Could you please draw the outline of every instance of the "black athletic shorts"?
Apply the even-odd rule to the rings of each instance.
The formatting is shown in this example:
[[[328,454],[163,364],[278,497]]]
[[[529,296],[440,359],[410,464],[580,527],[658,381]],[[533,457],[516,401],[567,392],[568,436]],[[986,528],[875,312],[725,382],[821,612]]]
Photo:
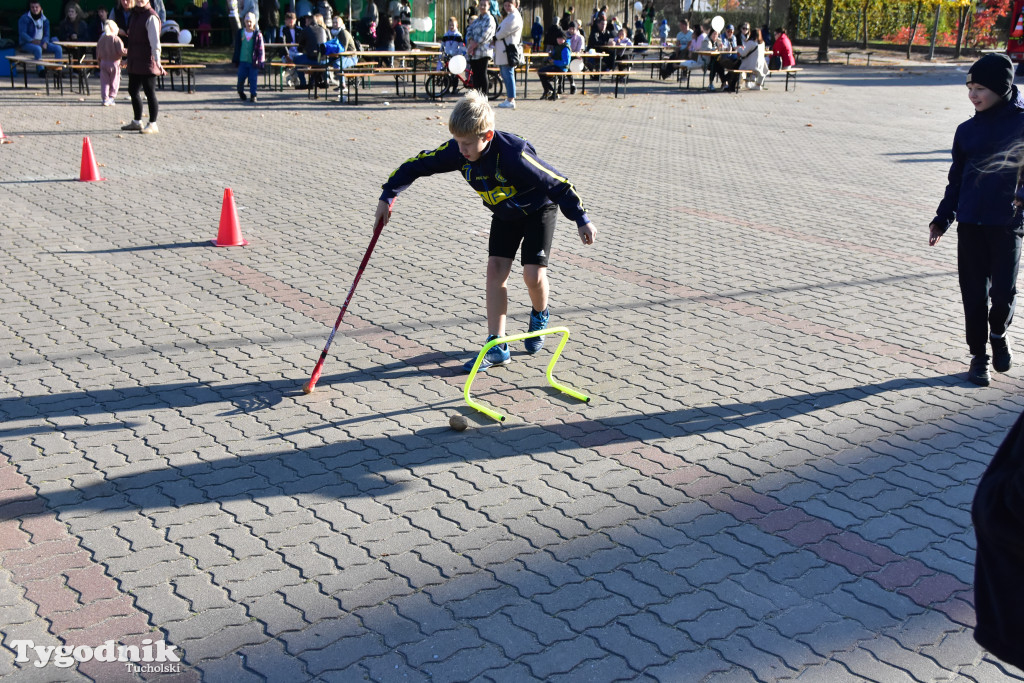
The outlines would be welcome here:
[[[532,265],[547,266],[558,212],[557,205],[552,203],[532,214],[522,216],[510,221],[502,219],[493,214],[489,238],[488,255],[514,259],[521,242],[521,265]]]

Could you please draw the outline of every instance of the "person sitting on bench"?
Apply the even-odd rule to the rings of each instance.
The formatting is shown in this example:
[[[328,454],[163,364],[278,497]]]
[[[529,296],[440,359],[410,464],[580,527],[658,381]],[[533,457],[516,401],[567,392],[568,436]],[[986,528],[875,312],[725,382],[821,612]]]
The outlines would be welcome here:
[[[19,49],[32,55],[35,60],[40,60],[44,52],[49,52],[53,54],[55,60],[61,60],[63,56],[62,47],[58,44],[51,42],[50,29],[50,23],[44,13],[38,0],[30,0],[27,6],[27,12],[18,20]],[[38,72],[40,76],[45,76],[45,69],[40,65]]]

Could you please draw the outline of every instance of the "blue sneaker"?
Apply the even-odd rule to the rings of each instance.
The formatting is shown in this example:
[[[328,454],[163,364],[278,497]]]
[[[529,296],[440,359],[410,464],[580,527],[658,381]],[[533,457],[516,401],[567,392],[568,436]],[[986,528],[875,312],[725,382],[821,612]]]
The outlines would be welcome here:
[[[531,309],[530,323],[527,331],[532,332],[542,331],[547,328],[549,317],[549,313],[548,309],[540,313]],[[544,344],[544,336],[524,339],[525,350],[530,354],[534,354],[542,349]]]
[[[509,364],[511,360],[511,356],[507,343],[492,347],[485,355],[477,371],[484,371],[493,366],[503,366]],[[464,371],[467,373],[471,372],[476,359],[476,355],[464,364]],[[485,343],[497,338],[494,334],[487,338]]]

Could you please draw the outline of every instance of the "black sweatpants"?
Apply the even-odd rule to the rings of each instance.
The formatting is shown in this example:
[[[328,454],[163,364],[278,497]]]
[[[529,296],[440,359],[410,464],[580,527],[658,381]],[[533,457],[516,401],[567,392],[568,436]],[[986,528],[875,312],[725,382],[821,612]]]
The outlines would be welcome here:
[[[545,93],[549,91],[554,91],[555,87],[552,82],[553,78],[559,76],[564,76],[566,71],[556,66],[551,65],[547,66],[543,66],[537,69],[538,74]]]
[[[481,92],[486,96],[488,93],[488,86],[487,69],[490,59],[486,57],[480,59],[468,60],[473,78],[473,87]]]
[[[141,121],[142,115],[142,103],[140,93],[140,88],[145,92],[148,108],[150,122],[156,122],[158,113],[158,103],[155,92],[156,75],[150,75],[128,74],[128,88],[133,108],[134,120]]]
[[[964,309],[967,342],[971,355],[986,354],[989,333],[998,335],[1006,332],[1013,318],[1016,295],[1016,287],[1022,239],[1021,235],[1007,227],[959,223],[957,229],[958,275]]]

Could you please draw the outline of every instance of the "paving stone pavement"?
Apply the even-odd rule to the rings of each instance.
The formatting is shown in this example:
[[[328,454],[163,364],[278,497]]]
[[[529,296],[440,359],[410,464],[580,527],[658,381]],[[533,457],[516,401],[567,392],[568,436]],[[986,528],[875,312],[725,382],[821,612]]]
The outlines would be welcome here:
[[[162,92],[159,136],[121,134],[131,107],[43,94],[41,86],[0,90],[0,126],[15,142],[0,149],[0,632],[0,677],[13,681],[979,681],[1023,680],[973,644],[971,501],[976,480],[1024,403],[1017,368],[982,390],[968,384],[955,268],[955,233],[928,249],[927,224],[942,192],[953,128],[969,115],[962,67],[808,67],[795,90],[712,95],[639,84],[624,98],[591,95],[498,111],[498,127],[523,135],[576,185],[600,231],[596,245],[584,248],[561,218],[551,269],[553,321],[573,330],[555,374],[595,398],[586,406],[545,387],[550,348],[476,380],[473,394],[510,416],[499,426],[463,405],[461,365],[483,341],[482,289],[487,214],[456,175],[421,180],[399,198],[313,395],[301,393],[368,242],[379,184],[400,161],[446,139],[450,105],[396,98],[381,84],[356,107],[268,92],[254,108],[233,99],[230,75],[206,72],[195,95]],[[15,641],[93,648],[109,639],[137,647],[163,639],[182,656],[175,674],[94,661],[66,667],[15,661]],[[212,248],[226,187],[233,188],[248,248]],[[83,137],[88,135],[106,182],[76,183]],[[510,333],[526,327],[529,299],[513,274]],[[446,423],[456,413],[468,416],[472,429],[456,434]]]

